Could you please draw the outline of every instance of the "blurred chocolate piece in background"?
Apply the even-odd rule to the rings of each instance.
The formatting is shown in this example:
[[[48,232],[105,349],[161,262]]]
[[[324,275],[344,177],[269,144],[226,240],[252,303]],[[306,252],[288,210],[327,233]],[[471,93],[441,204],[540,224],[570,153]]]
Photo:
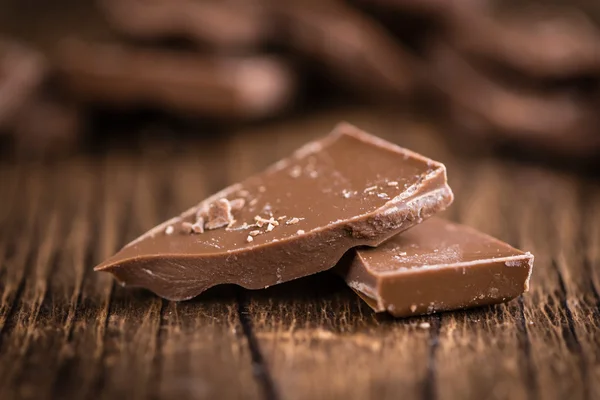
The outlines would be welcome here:
[[[47,153],[62,153],[76,147],[82,122],[78,108],[58,98],[48,87],[48,67],[47,62],[39,52],[26,46],[7,39],[1,39],[0,44],[0,132],[17,148],[30,153],[42,154]]]
[[[280,24],[282,31],[282,45],[306,58],[320,68],[324,68],[331,80],[377,98],[385,97],[391,100],[407,95],[414,83],[413,60],[404,47],[400,44],[376,21],[348,5],[337,1],[317,1],[295,2],[291,1],[275,4],[276,14],[281,20]]]
[[[491,6],[475,9],[464,6],[462,2],[452,2],[457,4],[452,10],[448,24],[448,32],[450,39],[460,52],[470,56],[480,57],[489,61],[502,64],[530,77],[538,79],[567,78],[588,73],[597,73],[600,69],[600,31],[585,14],[567,5],[545,4],[524,4],[516,9],[512,6],[508,11],[497,5],[494,11]]]
[[[263,44],[272,33],[272,20],[269,16],[266,5],[259,1],[227,0],[209,0],[205,1],[189,0],[102,0],[99,4],[112,28],[132,38],[147,40],[176,39],[185,39],[199,46],[204,46],[216,52],[231,51],[246,51],[254,49]]]
[[[220,57],[167,49],[138,48],[129,45],[113,43],[88,43],[73,39],[62,42],[57,64],[60,81],[73,97],[84,102],[99,102],[117,107],[152,106],[177,112],[216,118],[257,118],[269,116],[281,111],[290,104],[293,97],[294,83],[293,74],[284,61],[272,56]]]
[[[98,107],[115,114],[109,120],[119,125],[124,114],[150,109],[156,115],[164,113],[180,118],[215,123],[220,133],[240,124],[334,108],[339,105],[364,104],[391,107],[403,113],[412,108],[442,131],[449,143],[465,142],[456,148],[492,149],[512,148],[531,156],[571,164],[597,160],[600,153],[600,121],[595,111],[600,103],[600,4],[583,0],[522,1],[506,0],[425,1],[407,0],[325,0],[321,1],[231,0],[103,0],[91,1],[58,0],[54,2],[8,0],[0,4],[0,33],[26,43],[45,60],[47,75],[35,84],[33,66],[18,68],[22,89],[0,88],[0,124],[5,132],[17,130],[6,128],[8,115],[15,115],[26,93],[39,84],[43,107],[27,107],[18,115],[41,116],[55,109],[54,126],[90,126],[81,115],[93,115]],[[80,128],[81,137],[89,136],[91,131]],[[35,14],[29,11],[32,3],[38,4]],[[28,120],[26,126],[45,126]],[[27,144],[27,135],[22,135],[21,143]]]
[[[588,102],[566,90],[542,91],[524,87],[514,87],[494,81],[492,77],[485,75],[484,71],[476,69],[450,47],[441,43],[432,45],[427,53],[431,69],[432,84],[446,96],[448,113],[458,129],[468,135],[497,143],[512,141],[528,146],[532,150],[537,148],[562,156],[592,156],[600,150],[600,135],[596,133],[600,121],[594,107],[596,103]]]

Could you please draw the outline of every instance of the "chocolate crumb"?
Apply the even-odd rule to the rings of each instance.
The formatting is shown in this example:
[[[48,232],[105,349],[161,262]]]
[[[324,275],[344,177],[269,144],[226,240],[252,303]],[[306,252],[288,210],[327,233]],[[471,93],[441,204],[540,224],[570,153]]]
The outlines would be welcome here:
[[[256,224],[259,228],[263,226],[266,220],[258,215],[254,217],[254,219]]]
[[[238,198],[230,201],[230,204],[232,212],[236,211],[240,211],[245,205],[246,200],[242,198]]]
[[[279,221],[283,220],[287,218],[287,216],[283,215],[285,216],[281,216],[276,219]]]
[[[204,233],[204,221],[201,217],[198,221],[191,226],[192,232],[198,234]]]
[[[249,234],[251,236],[256,236],[260,234],[262,232],[259,230],[252,230],[254,231],[250,231]]]
[[[252,236],[247,236],[246,241],[249,243],[253,241],[254,240]]]
[[[291,169],[289,175],[294,178],[296,178],[300,177],[302,173],[302,169],[301,167],[297,165]]]
[[[286,225],[291,225],[296,224],[301,221],[300,220],[300,219],[295,217],[291,219],[286,222]]]
[[[364,193],[367,193],[377,189],[378,187],[376,184],[375,186],[371,186],[364,189]]]
[[[419,324],[419,328],[424,329],[429,329],[430,327],[430,323],[427,322],[423,322]]]
[[[233,219],[231,212],[231,206],[230,202],[226,199],[219,199],[210,206],[208,210],[208,221],[205,225],[205,228],[210,230],[215,229],[221,228],[229,225]]]
[[[269,223],[266,229],[266,232],[271,232],[274,228],[275,226],[271,223]]]
[[[398,186],[398,182],[396,181],[391,181],[387,183],[387,186],[395,187]]]
[[[299,235],[303,234],[306,232],[303,230],[298,230],[296,233]]]
[[[266,187],[264,186],[260,186],[258,189],[258,190],[260,193],[264,193],[266,191]]]
[[[410,311],[414,313],[416,310],[417,309],[417,305],[416,304],[412,304],[410,307]]]
[[[253,206],[257,204],[258,200],[259,199],[254,198],[256,199],[252,199],[249,203],[250,206]]]
[[[270,224],[276,226],[280,225],[279,224],[279,222],[274,219],[275,218],[271,217],[268,219],[266,219],[258,215],[254,217],[255,223],[256,221],[256,226],[261,227],[266,224]]]
[[[313,178],[313,179],[318,177],[318,175],[317,171],[311,171],[309,174],[310,177]]]
[[[192,232],[192,228],[193,224],[189,222],[182,222],[181,225],[181,232],[184,233],[188,233],[188,234]]]
[[[172,225],[168,225],[170,226],[167,226],[165,230],[165,234],[170,235],[174,232],[174,227]]]
[[[237,192],[239,196],[244,197],[250,196],[249,195],[249,191],[248,191],[244,189],[242,189]]]

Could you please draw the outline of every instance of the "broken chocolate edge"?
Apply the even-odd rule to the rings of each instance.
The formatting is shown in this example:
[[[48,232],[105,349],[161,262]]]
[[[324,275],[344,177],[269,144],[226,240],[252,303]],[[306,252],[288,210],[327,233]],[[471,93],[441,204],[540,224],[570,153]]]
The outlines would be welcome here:
[[[456,269],[480,264],[503,263],[510,261],[518,261],[522,262],[519,266],[511,267],[506,266],[506,268],[527,268],[528,272],[527,276],[523,284],[523,292],[509,299],[513,299],[524,293],[528,292],[530,287],[530,281],[533,271],[534,255],[529,252],[520,255],[497,258],[493,258],[450,264],[442,264],[427,266],[428,270],[435,269]],[[376,295],[376,293],[371,293],[371,288],[365,285],[364,287],[351,283],[346,282],[349,287],[370,307],[377,313],[390,312],[385,304],[385,299]],[[391,276],[400,277],[403,275],[413,275],[418,272],[409,269],[409,270],[374,273],[370,275],[374,280],[376,287],[375,292],[379,292],[384,281],[378,278],[386,276]],[[362,266],[367,265],[363,260],[360,254],[356,254],[356,257],[361,259]],[[469,306],[464,306],[459,309],[471,308]],[[367,271],[371,273],[372,269]],[[414,314],[418,316],[423,314]]]
[[[445,165],[368,133],[346,122],[339,122],[334,128],[331,133],[321,138],[306,144],[295,151],[291,157],[280,160],[268,167],[264,172],[273,172],[288,167],[292,160],[305,157],[324,148],[333,142],[340,136],[345,134],[363,142],[375,145],[380,148],[402,154],[406,154],[425,163],[433,169],[419,185],[441,178],[443,183],[439,188],[422,194],[408,201],[401,194],[391,199],[382,206],[370,212],[356,216],[338,224],[331,224],[335,226],[353,223],[371,215],[382,214],[389,215],[397,213],[403,213],[405,209],[410,208],[411,203],[422,199],[437,198],[444,198],[442,209],[446,208],[454,201],[454,195],[447,182],[447,173]],[[131,246],[157,234],[161,233],[167,228],[196,213],[202,207],[223,198],[236,191],[241,190],[242,184],[236,183],[225,188],[186,210],[179,215],[161,223],[127,244],[123,248]],[[110,258],[95,267],[93,271],[106,271],[119,265],[108,262]],[[159,256],[149,255],[141,257],[133,257],[128,260],[121,260],[119,264],[125,263],[132,259],[138,260],[142,258],[149,259]],[[304,233],[308,234],[318,232],[325,228],[320,228]],[[240,249],[237,251],[244,251],[248,249]],[[259,247],[263,244],[251,247]],[[423,217],[428,218],[430,214]]]

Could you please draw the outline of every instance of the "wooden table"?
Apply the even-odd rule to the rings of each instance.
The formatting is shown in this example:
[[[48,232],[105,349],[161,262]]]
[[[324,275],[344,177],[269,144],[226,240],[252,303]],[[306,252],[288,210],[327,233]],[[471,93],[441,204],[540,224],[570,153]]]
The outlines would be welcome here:
[[[84,155],[57,163],[2,163],[0,171],[0,398],[113,399],[235,399],[591,399],[600,397],[600,184],[573,175],[491,158],[461,161],[438,139],[431,124],[386,112],[359,109],[334,112],[264,125],[211,139],[159,140],[125,151],[115,148],[102,155]],[[446,163],[457,200],[445,216],[472,225],[536,255],[530,293],[506,305],[407,319],[397,319],[375,314],[335,276],[326,273],[260,291],[247,291],[237,287],[217,287],[189,302],[171,303],[146,292],[120,288],[108,274],[93,273],[93,266],[142,232],[220,188],[264,168],[308,140],[320,136],[342,119]]]

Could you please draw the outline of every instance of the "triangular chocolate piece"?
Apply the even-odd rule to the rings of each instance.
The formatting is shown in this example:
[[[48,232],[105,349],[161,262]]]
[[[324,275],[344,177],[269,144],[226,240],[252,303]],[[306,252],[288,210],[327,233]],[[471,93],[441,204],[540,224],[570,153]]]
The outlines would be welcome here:
[[[343,122],[328,136],[305,145],[288,158],[282,160],[258,174],[225,189],[178,216],[154,228],[123,248],[120,252],[96,267],[97,271],[111,272],[123,285],[144,287],[167,299],[182,300],[192,298],[214,285],[232,283],[251,289],[260,289],[332,268],[348,249],[359,245],[375,246],[444,209],[453,201],[453,195],[447,183],[444,165],[365,133]]]

